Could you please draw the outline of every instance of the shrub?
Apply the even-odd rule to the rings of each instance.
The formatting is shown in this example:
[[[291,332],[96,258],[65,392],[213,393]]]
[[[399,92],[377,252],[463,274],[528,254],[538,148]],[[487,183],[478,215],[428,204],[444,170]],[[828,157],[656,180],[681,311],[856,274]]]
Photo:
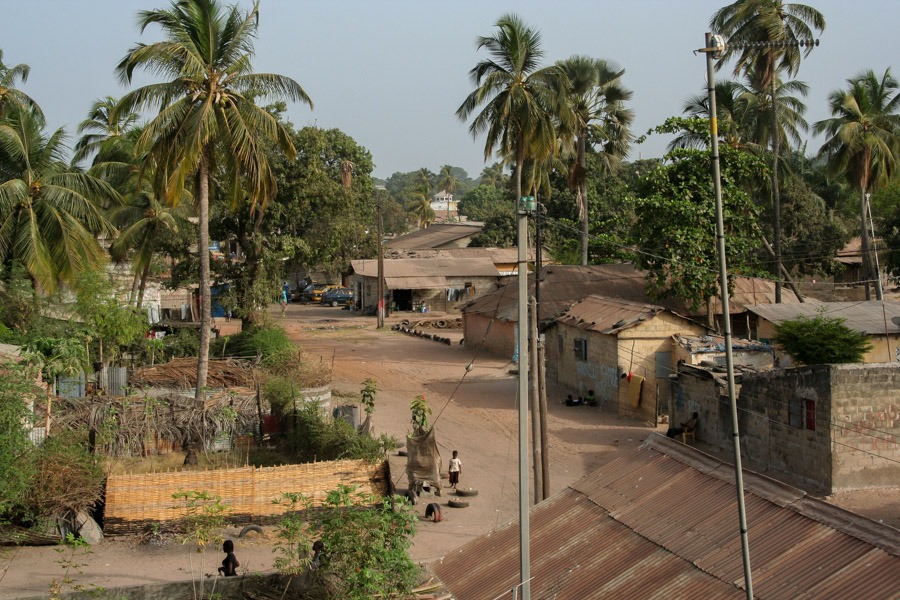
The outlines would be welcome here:
[[[823,313],[813,317],[801,317],[781,322],[776,328],[775,341],[795,360],[805,365],[863,362],[864,354],[873,348],[865,336],[846,327],[844,319],[827,317]]]
[[[93,455],[88,452],[86,446],[86,437],[75,432],[64,432],[48,438],[36,452],[34,458],[34,472],[30,485],[25,507],[29,515],[39,520],[60,515],[71,515],[81,510],[88,510],[101,499],[104,479],[102,468]]]
[[[296,360],[297,350],[283,329],[278,327],[254,327],[223,340],[223,355],[242,358],[253,358],[258,357],[264,367],[277,370],[283,370]]]

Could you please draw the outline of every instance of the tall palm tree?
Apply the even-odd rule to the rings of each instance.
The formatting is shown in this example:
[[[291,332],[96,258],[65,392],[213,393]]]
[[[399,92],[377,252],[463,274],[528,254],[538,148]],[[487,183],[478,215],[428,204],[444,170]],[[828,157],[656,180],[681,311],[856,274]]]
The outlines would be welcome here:
[[[458,177],[454,174],[452,165],[443,165],[437,177],[436,185],[439,190],[445,190],[452,194],[458,191],[461,183]]]
[[[798,72],[801,58],[811,52],[812,46],[791,45],[802,40],[813,40],[815,32],[822,33],[826,25],[823,15],[811,6],[795,3],[786,3],[781,0],[738,0],[713,14],[710,23],[712,30],[725,36],[727,43],[717,68],[736,56],[734,74],[744,73],[756,80],[762,89],[771,88],[772,105],[776,106],[778,73],[784,72],[793,77]],[[781,142],[775,109],[772,113],[771,143],[772,153],[772,188],[776,265],[776,302],[781,303],[781,253],[780,194],[778,180],[778,165]]]
[[[479,177],[479,185],[487,185],[499,188],[503,187],[507,181],[507,177],[504,172],[504,167],[502,163],[496,162],[484,168]]]
[[[497,31],[489,37],[479,37],[476,49],[486,49],[490,57],[479,62],[470,71],[470,77],[476,88],[465,99],[456,111],[457,118],[465,122],[481,107],[468,128],[474,137],[485,133],[484,159],[489,160],[496,148],[500,157],[511,157],[515,164],[515,202],[522,196],[523,168],[530,147],[552,147],[556,134],[553,118],[554,111],[566,105],[562,93],[565,86],[558,82],[566,77],[556,65],[540,68],[540,61],[543,56],[539,32],[525,25],[523,21],[513,14],[506,14],[496,22]],[[563,120],[570,118],[568,114],[556,112]]]
[[[828,170],[833,174],[843,175],[860,194],[861,230],[862,253],[866,279],[875,282],[876,299],[882,300],[881,280],[873,268],[866,222],[867,205],[866,194],[888,182],[896,171],[900,149],[900,86],[888,68],[880,79],[871,69],[849,79],[847,90],[835,90],[829,96],[829,106],[832,117],[815,123],[813,128],[815,133],[829,136],[819,152],[827,159]],[[865,297],[869,298],[869,286],[867,281]]]
[[[622,85],[621,79],[625,71],[612,62],[580,55],[576,55],[557,63],[569,82],[566,91],[567,108],[574,117],[569,123],[570,127],[561,126],[560,134],[566,142],[573,142],[575,154],[570,170],[570,185],[575,189],[581,225],[582,266],[588,265],[589,227],[589,217],[587,193],[586,150],[588,144],[598,144],[600,161],[608,174],[616,171],[622,158],[626,156],[633,136],[629,130],[634,118],[633,112],[625,107],[625,102],[632,98],[632,92]]]
[[[85,269],[98,267],[105,261],[105,253],[96,241],[96,234],[112,235],[114,230],[96,205],[101,200],[114,201],[118,196],[113,188],[99,179],[71,168],[65,159],[64,130],[59,129],[47,137],[43,133],[43,118],[26,108],[14,108],[0,126],[0,153],[5,157],[0,181],[0,261],[18,261],[23,265],[35,283],[46,292],[55,291],[58,281],[72,282]]]
[[[74,147],[73,162],[80,162],[106,148],[106,155],[102,159],[107,161],[111,158],[125,159],[132,151],[130,143],[127,148],[117,148],[128,133],[136,124],[139,116],[133,112],[124,113],[117,110],[118,101],[109,95],[101,99],[95,100],[90,109],[87,118],[78,125],[77,134],[81,136]]]
[[[233,205],[248,197],[251,205],[264,204],[276,193],[276,183],[267,161],[265,140],[276,142],[289,157],[295,154],[288,132],[275,117],[255,104],[252,97],[259,96],[293,100],[312,105],[310,98],[297,82],[282,75],[253,73],[251,64],[259,14],[258,1],[245,13],[233,4],[225,8],[218,0],[176,0],[166,9],[139,12],[139,23],[142,31],[152,24],[162,27],[166,40],[132,47],[116,68],[120,81],[130,83],[135,69],[141,68],[168,78],[165,82],[147,85],[129,93],[121,100],[120,110],[129,111],[158,108],[160,113],[147,126],[136,147],[138,155],[146,153],[156,160],[156,185],[167,202],[177,202],[187,179],[195,179],[195,200],[198,207],[201,311],[200,326],[200,346],[195,400],[200,407],[205,401],[211,317],[210,311],[209,202],[212,169],[217,158],[222,160],[230,179],[229,191]]]
[[[3,62],[3,52],[0,48],[0,118],[5,115],[9,107],[14,106],[29,108],[35,117],[44,123],[44,116],[38,104],[27,94],[16,88],[17,81],[26,82],[30,72],[30,67],[25,64],[20,64],[8,66]]]
[[[427,228],[435,219],[435,214],[427,197],[419,192],[415,192],[411,194],[411,200],[407,207],[407,213],[416,220],[417,225],[421,229]]]
[[[414,183],[416,191],[422,194],[423,196],[428,197],[432,189],[435,176],[428,168],[422,166],[414,175]]]

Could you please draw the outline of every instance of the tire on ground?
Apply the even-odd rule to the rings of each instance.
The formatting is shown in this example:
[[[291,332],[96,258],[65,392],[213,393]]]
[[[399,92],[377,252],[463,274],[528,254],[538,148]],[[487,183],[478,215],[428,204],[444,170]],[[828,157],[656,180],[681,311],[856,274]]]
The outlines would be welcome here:
[[[467,488],[463,489],[464,488],[456,488],[456,495],[460,497],[473,497],[478,495],[478,489]]]
[[[261,535],[264,533],[262,527],[258,525],[252,524],[244,527],[240,532],[238,536],[239,538],[243,538],[247,533],[254,532]]]
[[[469,502],[465,500],[459,498],[453,497],[448,502],[448,506],[455,508],[465,508],[469,506]]]

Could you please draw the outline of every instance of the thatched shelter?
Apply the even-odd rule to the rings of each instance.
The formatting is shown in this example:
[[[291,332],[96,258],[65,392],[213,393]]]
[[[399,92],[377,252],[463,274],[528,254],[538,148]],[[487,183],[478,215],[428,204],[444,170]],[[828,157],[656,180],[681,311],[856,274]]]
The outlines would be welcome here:
[[[167,363],[141,368],[135,371],[130,380],[130,385],[141,388],[157,388],[190,389],[196,387],[197,375],[197,358],[177,358]],[[229,358],[227,359],[210,359],[207,386],[213,389],[226,389],[240,387],[255,388],[259,377],[256,361]]]

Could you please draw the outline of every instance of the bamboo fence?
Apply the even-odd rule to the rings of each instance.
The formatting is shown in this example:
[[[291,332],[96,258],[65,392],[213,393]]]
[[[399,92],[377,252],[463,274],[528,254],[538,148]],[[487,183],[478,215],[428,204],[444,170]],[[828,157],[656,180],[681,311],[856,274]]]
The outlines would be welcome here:
[[[336,489],[339,484],[353,486],[362,492],[370,493],[378,497],[388,494],[387,462],[372,463],[364,460],[342,460],[273,467],[250,467],[197,471],[176,471],[159,473],[111,475],[107,481],[104,521],[104,533],[108,535],[140,533],[153,523],[173,523],[184,517],[188,511],[173,499],[173,494],[182,491],[203,491],[220,498],[227,507],[228,520],[234,522],[265,522],[288,511],[286,505],[274,503],[284,492],[299,493],[310,499],[314,507],[323,505],[329,491]]]

